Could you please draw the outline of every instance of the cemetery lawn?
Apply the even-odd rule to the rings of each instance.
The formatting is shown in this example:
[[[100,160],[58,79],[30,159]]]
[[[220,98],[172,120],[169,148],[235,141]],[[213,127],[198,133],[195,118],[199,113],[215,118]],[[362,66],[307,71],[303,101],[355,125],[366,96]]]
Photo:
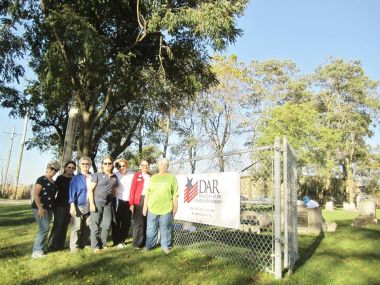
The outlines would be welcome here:
[[[155,249],[149,252],[142,252],[133,249],[130,244],[124,249],[111,248],[100,254],[93,254],[90,249],[86,249],[76,254],[71,254],[67,249],[61,252],[49,253],[47,257],[42,259],[31,259],[31,250],[36,229],[36,225],[29,205],[5,204],[0,204],[0,284],[7,284],[190,284],[331,284],[335,285],[342,284],[380,284],[380,224],[357,228],[350,227],[355,214],[338,210],[331,212],[324,212],[324,216],[327,221],[335,221],[338,225],[337,231],[319,236],[299,236],[299,252],[300,258],[292,275],[285,275],[283,280],[275,280],[273,275],[259,272],[255,272],[250,269],[228,263],[227,261],[200,255],[184,248],[175,248],[169,256],[165,256],[160,249]]]

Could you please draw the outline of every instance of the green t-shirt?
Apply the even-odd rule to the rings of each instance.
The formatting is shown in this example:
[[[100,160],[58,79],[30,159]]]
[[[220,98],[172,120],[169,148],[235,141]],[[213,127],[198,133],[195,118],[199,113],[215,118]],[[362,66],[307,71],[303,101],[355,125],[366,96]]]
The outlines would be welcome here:
[[[177,182],[176,177],[168,173],[164,175],[156,174],[151,177],[147,190],[146,194],[148,198],[148,210],[156,215],[163,215],[167,214],[173,210],[173,198],[179,195],[178,185]]]

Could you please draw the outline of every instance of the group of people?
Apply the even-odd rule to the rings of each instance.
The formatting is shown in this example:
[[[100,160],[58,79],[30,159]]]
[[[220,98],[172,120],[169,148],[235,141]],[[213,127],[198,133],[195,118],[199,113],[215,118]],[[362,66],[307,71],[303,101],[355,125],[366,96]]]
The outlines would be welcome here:
[[[101,170],[96,173],[90,174],[92,162],[89,157],[80,157],[79,162],[79,169],[78,174],[74,175],[77,166],[74,161],[68,161],[64,166],[64,172],[54,180],[55,175],[59,172],[60,166],[56,161],[48,163],[45,174],[37,179],[34,188],[32,207],[33,212],[38,228],[33,248],[32,258],[40,258],[46,256],[45,246],[47,242],[47,251],[58,251],[64,248],[68,228],[70,224],[70,237],[69,246],[70,250],[73,254],[86,246],[89,240],[95,254],[106,249],[110,230],[112,230],[112,236],[113,246],[124,249],[133,218],[133,231],[132,246],[136,249],[148,250],[156,246],[158,242],[158,230],[160,234],[160,244],[165,254],[169,254],[172,246],[173,218],[178,208],[178,187],[176,178],[168,172],[169,161],[165,158],[158,160],[158,174],[150,175],[148,160],[140,160],[140,170],[135,173],[129,170],[127,160],[121,157],[115,161],[109,156],[104,156],[101,162]],[[50,233],[50,223],[53,218],[53,226]]]

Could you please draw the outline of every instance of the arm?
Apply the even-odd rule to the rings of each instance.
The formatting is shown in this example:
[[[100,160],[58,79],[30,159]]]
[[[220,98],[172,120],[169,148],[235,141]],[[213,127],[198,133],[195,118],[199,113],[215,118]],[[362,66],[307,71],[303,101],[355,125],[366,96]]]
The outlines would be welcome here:
[[[91,212],[95,212],[96,210],[94,199],[94,190],[97,184],[95,182],[91,181],[89,186],[87,190],[88,199],[90,204],[90,210]]]
[[[72,216],[76,216],[77,212],[76,211],[75,203],[76,193],[76,187],[74,183],[75,179],[74,177],[70,182],[69,191],[69,197],[70,209],[70,213]]]
[[[137,179],[136,178],[138,174],[137,173],[133,176],[130,192],[129,202],[130,206],[130,210],[133,214],[134,208],[134,199],[135,195],[136,181]]]
[[[37,217],[43,218],[45,213],[45,211],[42,205],[40,198],[40,193],[42,189],[42,185],[36,183],[34,189],[34,200],[38,209],[37,215],[39,216]]]
[[[145,195],[144,203],[143,208],[143,215],[145,216],[147,215],[148,207],[148,195]]]
[[[178,209],[178,196],[174,196],[176,197],[173,197],[173,217],[174,217]]]

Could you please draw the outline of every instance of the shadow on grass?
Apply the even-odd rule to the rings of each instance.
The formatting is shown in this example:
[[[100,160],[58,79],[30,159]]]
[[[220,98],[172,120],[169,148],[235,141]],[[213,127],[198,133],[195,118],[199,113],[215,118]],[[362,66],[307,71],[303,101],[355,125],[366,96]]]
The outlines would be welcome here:
[[[310,236],[306,237],[307,236],[302,237],[305,239],[307,238],[311,238],[313,239],[311,243],[304,248],[300,246],[299,249],[299,255],[300,257],[296,262],[293,269],[293,273],[299,269],[312,257],[316,250],[320,245],[325,236],[323,232],[321,232],[318,236],[314,237]]]
[[[192,284],[207,283],[207,280],[213,281],[213,284],[247,284],[255,281],[257,275],[237,273],[239,269],[227,263],[214,260],[208,257],[202,256],[189,256],[187,252],[181,249],[176,249],[170,256],[166,256],[158,249],[148,253],[140,253],[130,250],[112,250],[100,255],[94,255],[90,253],[79,256],[71,256],[72,261],[67,260],[64,267],[62,266],[54,270],[49,270],[48,274],[42,274],[38,277],[31,278],[27,280],[19,280],[19,284]],[[39,266],[47,266],[49,257],[39,262]],[[229,277],[226,268],[233,273]]]
[[[30,205],[0,205],[0,227],[8,227],[25,225],[34,222],[34,219]]]

